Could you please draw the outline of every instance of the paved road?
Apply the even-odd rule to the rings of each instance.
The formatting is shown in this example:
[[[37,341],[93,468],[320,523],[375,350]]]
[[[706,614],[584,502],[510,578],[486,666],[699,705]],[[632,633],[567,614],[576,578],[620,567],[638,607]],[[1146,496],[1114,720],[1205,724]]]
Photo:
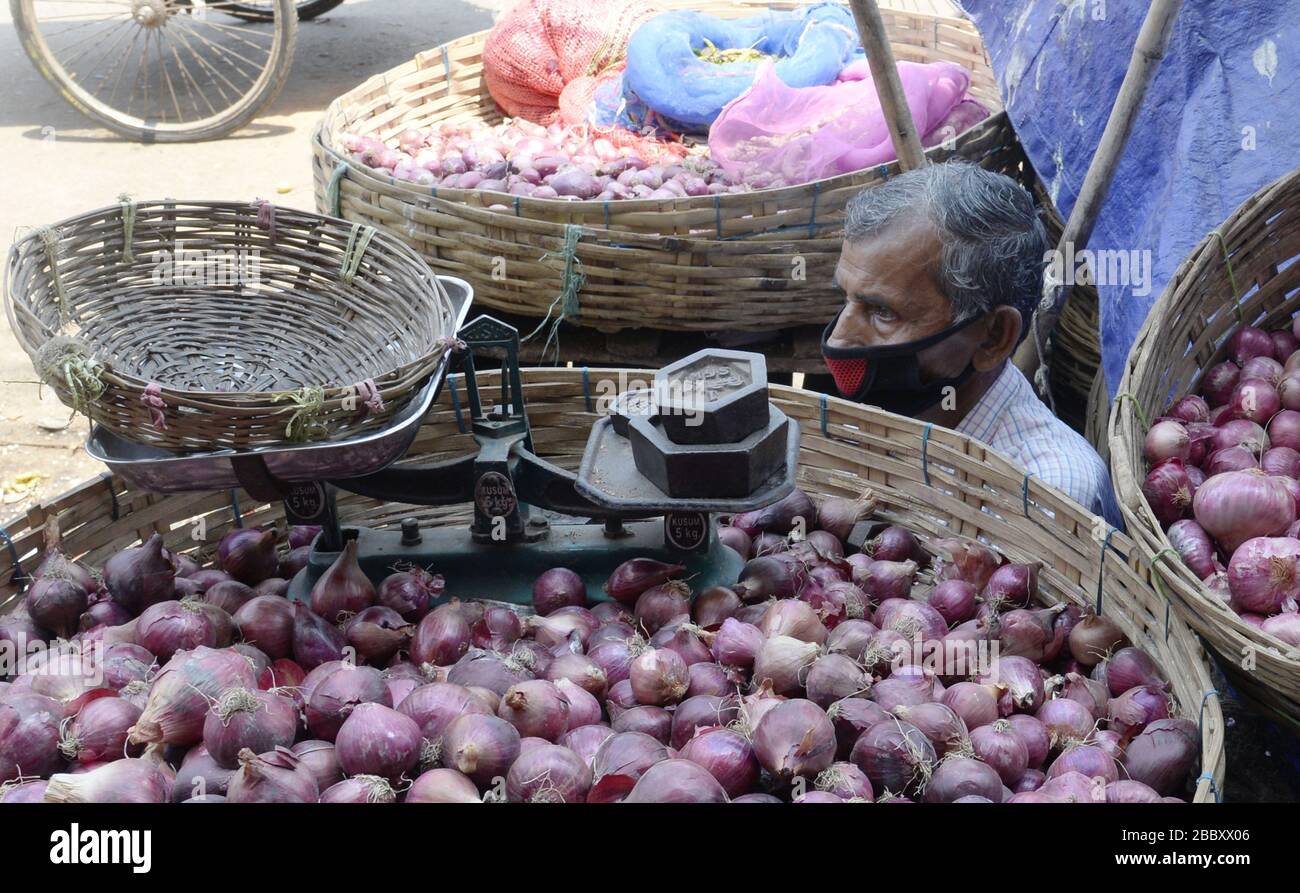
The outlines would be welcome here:
[[[350,0],[324,18],[301,24],[293,70],[282,93],[256,124],[232,137],[209,143],[147,146],[128,142],[92,125],[62,101],[34,69],[20,47],[6,3],[0,4],[0,159],[0,239],[6,251],[18,228],[43,224],[112,203],[122,191],[139,198],[175,197],[245,199],[274,196],[276,203],[312,208],[309,135],[329,101],[372,75],[407,61],[417,52],[464,34],[488,28],[511,0]],[[33,383],[35,374],[10,333],[7,322],[0,319],[0,489],[11,488],[0,496],[0,519],[17,512],[30,500],[57,495],[73,484],[103,470],[79,451],[86,424],[79,418],[64,432],[48,433],[36,425],[40,417],[66,418],[67,412],[49,396],[43,404]],[[32,492],[14,491],[15,482],[32,471],[44,477]]]

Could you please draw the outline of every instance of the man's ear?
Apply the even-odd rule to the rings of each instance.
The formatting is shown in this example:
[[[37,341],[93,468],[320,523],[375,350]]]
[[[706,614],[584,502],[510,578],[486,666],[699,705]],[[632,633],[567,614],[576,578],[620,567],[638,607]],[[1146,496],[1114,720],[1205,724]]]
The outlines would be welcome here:
[[[972,361],[977,371],[985,372],[998,368],[1014,351],[1019,341],[1022,328],[1022,319],[1018,310],[1009,306],[1003,305],[995,308],[988,314],[985,329],[985,336],[972,357]]]

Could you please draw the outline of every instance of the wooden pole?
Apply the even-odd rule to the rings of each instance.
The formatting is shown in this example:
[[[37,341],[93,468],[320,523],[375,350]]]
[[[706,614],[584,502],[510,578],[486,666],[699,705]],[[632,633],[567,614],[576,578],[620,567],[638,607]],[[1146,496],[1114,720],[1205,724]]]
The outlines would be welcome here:
[[[1181,0],[1152,0],[1134,47],[1125,76],[1108,120],[1056,249],[1061,253],[1071,243],[1076,253],[1086,247],[1148,87],[1164,55],[1173,26],[1181,5]],[[1017,358],[1017,365],[1024,369],[1037,368],[1034,377],[1040,396],[1052,406],[1049,384],[1050,348],[1048,340],[1058,319],[1066,297],[1066,286],[1049,278],[1044,281],[1044,292],[1034,320],[1033,338],[1025,341]]]
[[[876,0],[849,0],[873,77],[873,81],[900,165],[905,170],[919,168],[927,163],[921,141],[905,98],[894,58]]]

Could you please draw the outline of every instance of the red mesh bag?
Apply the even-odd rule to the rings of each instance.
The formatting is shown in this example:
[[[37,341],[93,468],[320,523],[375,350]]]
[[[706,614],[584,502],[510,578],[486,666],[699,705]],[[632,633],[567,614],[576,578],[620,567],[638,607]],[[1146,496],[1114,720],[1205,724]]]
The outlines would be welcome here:
[[[561,93],[570,82],[583,77],[595,78],[623,64],[628,41],[635,28],[662,10],[645,0],[522,0],[502,17],[487,36],[483,52],[484,81],[493,98],[506,114],[545,123],[555,120]]]
[[[558,122],[567,127],[586,130],[593,138],[604,138],[617,148],[630,151],[650,163],[672,163],[682,160],[688,153],[687,147],[678,140],[665,140],[655,136],[645,136],[618,126],[601,128],[592,125],[591,117],[596,89],[607,81],[620,78],[624,65],[621,61],[616,67],[598,76],[583,75],[568,82],[558,98]]]

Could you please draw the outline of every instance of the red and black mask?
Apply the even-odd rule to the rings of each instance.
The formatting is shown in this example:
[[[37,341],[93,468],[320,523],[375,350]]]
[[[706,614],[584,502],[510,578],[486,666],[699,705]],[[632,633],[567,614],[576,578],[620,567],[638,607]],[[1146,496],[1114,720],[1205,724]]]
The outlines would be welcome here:
[[[828,343],[839,320],[838,314],[824,329],[822,340],[822,354],[838,390],[847,399],[876,406],[899,415],[912,416],[938,403],[943,397],[945,388],[961,386],[976,371],[972,363],[968,361],[966,368],[956,377],[922,381],[918,358],[920,351],[942,342],[982,317],[973,316],[932,335],[905,343],[851,348],[833,347]]]

